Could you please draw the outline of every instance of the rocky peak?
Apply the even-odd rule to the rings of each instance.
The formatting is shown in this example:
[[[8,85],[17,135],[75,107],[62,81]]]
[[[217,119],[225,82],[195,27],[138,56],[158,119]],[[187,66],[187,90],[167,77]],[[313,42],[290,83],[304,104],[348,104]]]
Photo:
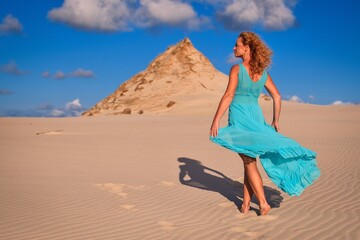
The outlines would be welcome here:
[[[164,74],[186,74],[190,71],[196,71],[199,67],[203,69],[206,66],[212,70],[216,70],[215,69],[208,59],[200,52],[196,49],[188,38],[185,38],[177,44],[168,48],[167,50],[152,61],[149,65],[147,70],[151,72],[158,72]]]
[[[136,113],[143,114],[156,114],[170,112],[177,108],[181,104],[180,99],[184,99],[187,95],[204,95],[208,94],[213,95],[223,91],[226,84],[226,75],[216,70],[209,60],[200,52],[196,49],[188,38],[185,38],[175,45],[168,47],[166,51],[156,57],[148,66],[146,70],[137,74],[127,81],[122,84],[115,92],[97,104],[82,115],[89,116],[100,114],[130,114]]]

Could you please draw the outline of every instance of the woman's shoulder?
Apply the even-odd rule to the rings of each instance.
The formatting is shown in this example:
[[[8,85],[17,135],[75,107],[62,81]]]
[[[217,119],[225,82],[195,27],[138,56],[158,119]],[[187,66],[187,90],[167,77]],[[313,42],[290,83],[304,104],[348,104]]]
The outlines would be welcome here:
[[[238,74],[240,71],[240,65],[238,64],[236,64],[232,66],[230,70],[230,73],[234,74]]]

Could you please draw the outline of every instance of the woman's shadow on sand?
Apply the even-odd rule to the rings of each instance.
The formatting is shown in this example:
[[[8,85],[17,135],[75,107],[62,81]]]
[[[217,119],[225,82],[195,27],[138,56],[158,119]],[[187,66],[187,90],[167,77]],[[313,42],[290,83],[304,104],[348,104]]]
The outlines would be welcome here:
[[[183,157],[178,158],[179,163],[184,163],[183,165],[179,165],[180,170],[179,177],[179,181],[184,185],[194,187],[205,190],[217,192],[232,202],[240,209],[243,202],[242,200],[244,196],[243,187],[243,183],[238,182],[231,179],[222,173],[216,170],[207,167],[202,165],[200,161]],[[278,190],[265,186],[264,185],[264,190],[266,198],[269,204],[273,208],[278,208],[283,199],[280,192]],[[258,201],[254,195],[251,202],[258,204]],[[251,208],[257,212],[259,210]],[[217,174],[218,176],[212,175]]]

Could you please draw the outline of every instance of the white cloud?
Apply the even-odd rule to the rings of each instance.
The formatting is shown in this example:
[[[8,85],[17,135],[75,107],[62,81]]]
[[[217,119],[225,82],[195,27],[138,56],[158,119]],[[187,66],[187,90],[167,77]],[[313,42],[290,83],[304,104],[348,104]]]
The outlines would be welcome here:
[[[238,0],[240,1],[235,1],[225,7],[225,12],[218,12],[219,19],[222,21],[226,28],[233,30],[238,29],[243,29],[256,23],[260,18],[260,10],[257,6],[254,1],[250,0]]]
[[[343,102],[339,100],[335,101],[329,105],[353,105],[353,103],[349,102]]]
[[[87,30],[92,30],[109,32],[118,31],[130,31],[134,27],[146,28],[166,25],[171,26],[181,27],[192,30],[208,25],[211,20],[205,16],[198,16],[191,4],[182,1],[166,0],[89,0],[85,1],[79,0],[65,0],[61,7],[55,8],[48,12],[48,18],[56,22],[61,22],[79,28]]]
[[[63,117],[65,116],[65,112],[61,110],[57,109],[54,109],[50,111],[49,116],[52,117]]]
[[[64,79],[66,77],[65,73],[64,73],[61,71],[57,71],[54,76],[55,79]]]
[[[136,10],[135,14],[134,23],[139,26],[146,27],[150,27],[158,25],[164,25],[177,26],[184,27],[190,29],[198,29],[202,25],[206,25],[209,21],[207,17],[198,17],[197,14],[191,5],[180,1],[164,0],[140,0],[141,7]]]
[[[66,111],[66,116],[80,116],[83,111],[86,110],[82,106],[79,98],[76,99],[70,102],[66,103],[65,109]]]
[[[288,28],[292,26],[295,22],[295,17],[293,14],[291,9],[287,6],[286,5],[286,0],[267,0],[264,5],[264,9],[265,11],[263,17],[263,24],[265,28],[272,30],[283,30]]]
[[[25,116],[30,117],[76,117],[81,115],[86,109],[86,108],[82,106],[79,99],[78,98],[66,103],[64,107],[56,107],[49,103],[45,103],[40,105],[34,109],[14,110],[16,109],[6,109],[0,110],[0,116],[4,116],[23,117]],[[1,94],[1,89],[0,92]]]
[[[80,68],[76,70],[75,70],[71,75],[75,77],[87,78],[91,78],[94,77],[94,73],[90,70],[85,70],[81,68]]]
[[[234,0],[230,3],[223,5],[224,10],[217,9],[217,14],[220,21],[224,24],[225,28],[236,31],[240,31],[246,29],[250,29],[254,26],[258,24],[269,30],[284,30],[292,26],[295,22],[295,17],[290,7],[294,6],[294,1],[287,7],[287,0]]]
[[[1,24],[0,22],[0,34],[6,34],[17,33],[21,33],[23,28],[23,27],[18,19],[14,17],[10,14],[8,14],[3,20]]]
[[[144,10],[150,15],[148,17],[163,23],[176,24],[183,22],[196,17],[196,14],[193,8],[189,5],[181,2],[177,2],[169,0],[159,0],[155,1],[151,0],[141,0],[140,2]]]
[[[284,30],[293,26],[296,20],[292,9],[296,6],[297,0],[196,0],[194,1],[186,0],[80,0],[65,0],[62,6],[53,9],[48,12],[48,18],[56,22],[64,23],[81,29],[110,32],[119,31],[130,31],[134,28],[151,28],[159,26],[168,26],[179,27],[191,30],[197,30],[210,26],[212,21],[220,21],[226,29],[238,32],[244,30],[248,30],[256,26],[261,26],[265,29],[270,30]],[[199,15],[193,6],[195,4],[202,4],[207,8],[211,7],[213,11],[206,11],[207,15]]]
[[[80,68],[78,68],[78,69],[72,72],[67,74],[62,71],[58,70],[53,76],[49,71],[44,71],[42,74],[43,77],[46,78],[63,79],[72,77],[79,78],[92,78],[95,76],[93,72],[91,70],[87,70]]]
[[[299,97],[295,95],[294,95],[290,97],[289,100],[291,102],[303,103],[304,101]]]
[[[78,110],[82,108],[82,106],[81,106],[79,98],[76,99],[70,102],[66,103],[66,105],[65,109],[68,110]]]
[[[312,100],[316,99],[315,98],[315,96],[313,95],[309,95],[309,99]]]
[[[55,107],[51,104],[49,103],[45,103],[41,105],[39,105],[36,109],[31,112],[30,109],[28,114],[27,112],[27,115],[32,116],[55,117],[73,117],[80,116],[82,112],[86,110],[81,104],[79,98],[78,98],[66,103],[64,107]]]
[[[26,73],[24,72],[19,69],[14,61],[10,61],[9,63],[4,65],[0,66],[0,71],[3,72],[14,75],[22,75]]]
[[[58,8],[55,8],[48,12],[48,18],[54,21],[65,23],[78,28],[90,30],[109,31],[117,31],[115,30],[125,31],[129,30],[127,21],[131,15],[131,10],[128,3],[134,1],[118,0],[65,0],[62,6]]]
[[[227,63],[233,64],[238,63],[240,62],[240,58],[236,58],[234,55],[234,53],[230,53],[227,58]]]

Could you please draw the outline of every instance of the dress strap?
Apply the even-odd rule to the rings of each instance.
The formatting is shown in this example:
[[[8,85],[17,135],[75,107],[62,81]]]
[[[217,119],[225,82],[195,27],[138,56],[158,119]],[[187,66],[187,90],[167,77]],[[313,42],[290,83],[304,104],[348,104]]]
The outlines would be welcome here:
[[[242,63],[239,63],[240,71],[239,73],[242,73],[243,69],[243,67]]]
[[[247,71],[242,63],[239,63],[240,68],[239,75],[243,76],[240,78],[243,79],[247,77],[248,77],[248,75]]]
[[[262,76],[262,80],[260,81],[262,81],[262,85],[265,85],[266,81],[268,77],[268,73],[267,72],[265,68]]]

